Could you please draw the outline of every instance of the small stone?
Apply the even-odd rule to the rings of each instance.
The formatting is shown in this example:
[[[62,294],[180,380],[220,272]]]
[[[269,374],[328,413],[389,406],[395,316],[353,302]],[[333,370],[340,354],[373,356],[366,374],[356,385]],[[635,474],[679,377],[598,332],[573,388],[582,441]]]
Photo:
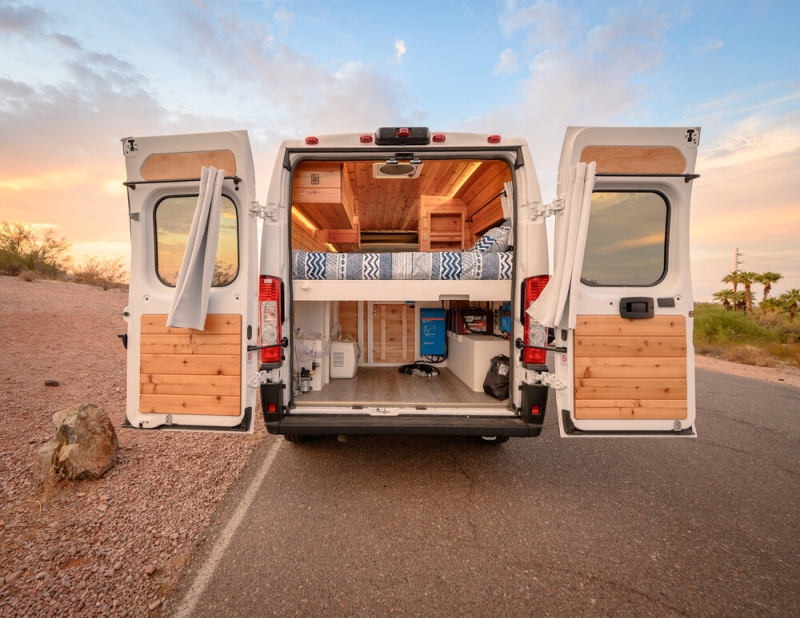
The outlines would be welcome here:
[[[5,577],[5,584],[12,584],[21,578],[23,574],[23,570],[18,570]]]
[[[122,562],[116,562],[114,565],[114,570],[119,570],[122,566]]]
[[[155,565],[149,564],[144,567],[144,571],[146,575],[150,576],[154,574],[156,570],[156,569]]]
[[[106,504],[100,504],[96,507],[99,511],[103,512],[107,511],[108,507],[108,505]]]
[[[61,582],[62,586],[66,588],[70,588],[71,586],[71,582],[68,576],[66,575],[62,577]]]
[[[44,385],[50,387],[55,387],[60,385],[58,384],[60,384],[58,380],[54,380],[50,379],[44,382]]]
[[[148,604],[148,608],[151,612],[152,611],[159,607],[161,603],[161,600],[157,599],[153,601],[152,601]]]

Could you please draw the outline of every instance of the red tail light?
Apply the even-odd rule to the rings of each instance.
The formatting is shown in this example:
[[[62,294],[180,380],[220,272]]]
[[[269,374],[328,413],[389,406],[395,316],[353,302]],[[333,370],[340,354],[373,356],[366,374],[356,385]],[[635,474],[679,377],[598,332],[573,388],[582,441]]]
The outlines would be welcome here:
[[[531,415],[534,416],[538,416],[540,413],[540,407],[537,405],[532,405],[531,408]]]
[[[281,308],[282,303],[281,294],[281,279],[261,275],[260,279],[259,292],[259,306],[260,346],[276,346],[274,347],[267,347],[261,350],[261,363],[282,363],[282,348],[280,344],[282,339],[281,326],[282,321]]]
[[[529,345],[545,346],[547,342],[546,328],[530,317],[527,310],[531,303],[538,298],[549,280],[548,274],[525,279],[523,286],[524,344]],[[525,347],[523,351],[523,364],[546,365],[546,350]]]

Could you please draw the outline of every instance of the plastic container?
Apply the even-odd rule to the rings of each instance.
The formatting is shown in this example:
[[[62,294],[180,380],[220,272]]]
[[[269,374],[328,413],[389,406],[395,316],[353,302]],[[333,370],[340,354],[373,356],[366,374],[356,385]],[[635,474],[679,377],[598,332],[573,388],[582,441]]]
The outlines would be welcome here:
[[[352,378],[356,375],[360,351],[356,342],[344,341],[332,341],[331,346],[330,359],[331,357],[330,374],[331,379],[348,379]]]

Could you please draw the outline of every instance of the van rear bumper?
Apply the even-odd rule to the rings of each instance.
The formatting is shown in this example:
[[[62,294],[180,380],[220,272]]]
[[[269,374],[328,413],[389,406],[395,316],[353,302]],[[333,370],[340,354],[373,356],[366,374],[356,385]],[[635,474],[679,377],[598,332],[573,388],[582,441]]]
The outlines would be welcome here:
[[[296,415],[288,414],[279,421],[266,423],[268,433],[275,434],[315,435],[347,435],[364,434],[387,435],[447,435],[531,437],[539,436],[542,428],[541,418],[538,423],[527,422],[518,417],[462,417],[426,415],[417,415],[386,417],[378,417],[363,415],[316,415],[308,414]]]

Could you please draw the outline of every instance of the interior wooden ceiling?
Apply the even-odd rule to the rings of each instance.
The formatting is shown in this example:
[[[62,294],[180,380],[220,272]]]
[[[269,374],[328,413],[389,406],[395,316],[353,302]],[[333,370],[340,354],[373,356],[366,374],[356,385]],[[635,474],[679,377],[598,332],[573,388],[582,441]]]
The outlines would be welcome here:
[[[416,230],[418,226],[420,196],[443,196],[462,199],[467,205],[467,213],[471,214],[503,190],[503,183],[510,179],[510,169],[504,161],[496,161],[460,160],[423,160],[421,173],[418,178],[373,178],[373,164],[378,161],[348,161],[343,165],[353,192],[355,211],[358,216],[361,230]],[[496,209],[501,217],[502,211],[499,200],[494,200],[488,209]],[[311,166],[313,162],[301,164]]]

